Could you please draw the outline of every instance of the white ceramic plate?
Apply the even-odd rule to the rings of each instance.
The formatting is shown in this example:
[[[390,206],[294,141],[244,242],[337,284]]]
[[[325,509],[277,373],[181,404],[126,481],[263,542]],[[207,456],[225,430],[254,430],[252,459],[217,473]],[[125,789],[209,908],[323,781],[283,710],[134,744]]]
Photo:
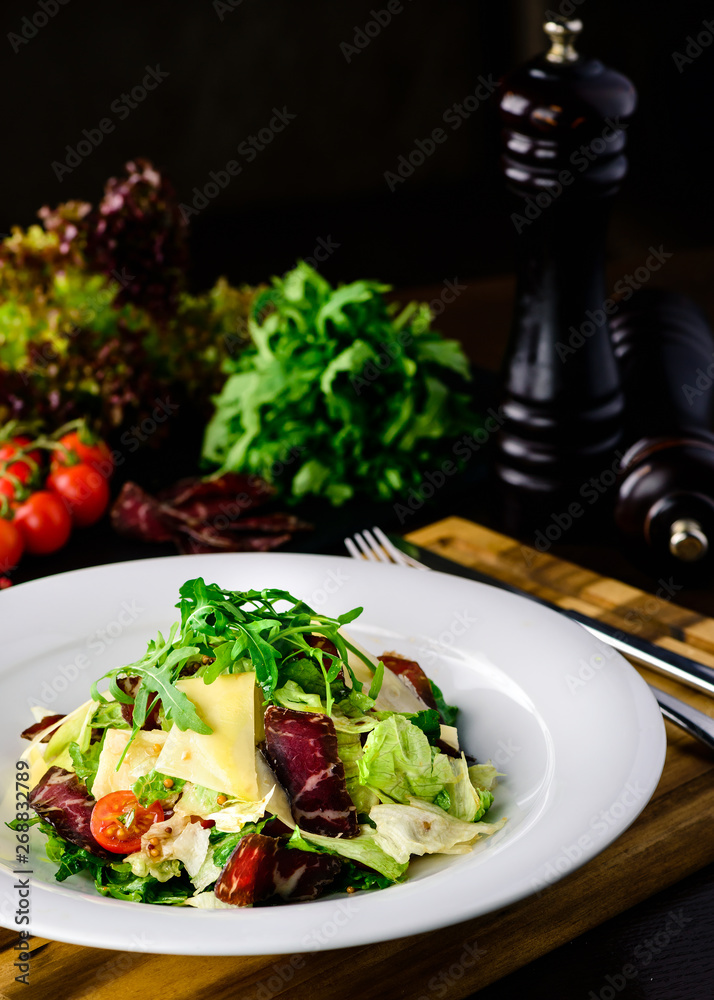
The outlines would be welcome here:
[[[150,638],[173,623],[179,584],[197,575],[231,589],[284,587],[325,613],[339,613],[362,604],[365,612],[349,630],[376,654],[392,649],[417,659],[460,711],[461,746],[482,761],[492,758],[504,773],[491,816],[508,816],[506,827],[465,856],[416,859],[408,882],[385,890],[272,908],[207,911],[130,903],[101,897],[81,875],[57,884],[37,829],[32,834],[31,930],[34,935],[96,947],[194,955],[271,954],[359,945],[421,932],[487,913],[544,888],[597,855],[632,823],[654,791],[663,766],[666,740],[659,707],[637,672],[578,626],[546,608],[496,589],[451,576],[330,557],[271,553],[174,557],[128,562],[71,572],[18,586],[0,595],[0,741],[3,764],[3,821],[14,816],[14,763],[26,745],[18,733],[31,722],[29,705],[38,704],[65,713],[87,699],[90,682],[110,669],[139,658]],[[2,824],[0,836],[0,924],[13,928],[18,902],[14,865],[15,835]]]

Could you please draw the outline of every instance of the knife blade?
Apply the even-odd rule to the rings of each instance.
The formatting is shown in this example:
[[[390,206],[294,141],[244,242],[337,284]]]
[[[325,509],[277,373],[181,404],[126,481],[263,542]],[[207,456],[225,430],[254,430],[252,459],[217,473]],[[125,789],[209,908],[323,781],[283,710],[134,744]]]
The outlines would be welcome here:
[[[560,613],[579,623],[599,639],[638,663],[698,690],[714,696],[714,669],[673,651],[665,649],[616,627],[586,615],[574,609],[561,608],[556,604],[483,572],[450,560],[395,535],[387,536],[397,548],[431,569],[484,583],[526,598]]]

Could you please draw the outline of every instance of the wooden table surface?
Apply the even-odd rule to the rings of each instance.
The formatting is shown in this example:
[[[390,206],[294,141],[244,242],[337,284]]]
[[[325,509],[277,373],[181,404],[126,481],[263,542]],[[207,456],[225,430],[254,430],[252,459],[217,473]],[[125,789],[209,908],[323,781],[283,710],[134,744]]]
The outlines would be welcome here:
[[[714,927],[714,866],[701,867],[707,857],[712,799],[709,754],[699,749],[691,751],[701,765],[700,784],[688,790],[692,818],[686,837],[674,832],[682,857],[666,863],[638,843],[623,841],[638,863],[639,878],[603,900],[598,922],[574,905],[565,908],[547,893],[533,900],[523,914],[500,913],[478,929],[478,943],[485,951],[475,969],[489,967],[488,975],[468,974],[464,947],[477,948],[473,934],[453,940],[447,932],[427,941],[423,936],[358,950],[353,967],[341,965],[335,951],[307,957],[292,973],[278,957],[267,965],[272,971],[266,980],[265,959],[248,959],[240,977],[230,973],[230,959],[194,959],[195,981],[174,997],[241,998],[280,996],[329,1000],[333,997],[477,998],[485,1000],[515,996],[539,998],[618,997],[653,1000],[714,998],[714,968],[710,959]],[[44,968],[29,990],[10,977],[14,935],[0,930],[0,953],[5,961],[0,986],[0,1000],[6,997],[128,998],[171,989],[170,960],[159,966],[153,956],[94,951],[44,941],[34,942],[33,960]],[[440,328],[463,341],[473,361],[493,371],[502,358],[510,310],[511,278],[471,283],[441,318]],[[490,517],[482,490],[469,489],[437,499],[406,524],[397,524],[391,508],[354,506],[335,513],[333,520],[298,546],[302,551],[341,551],[341,537],[372,522],[409,532],[447,514],[462,513],[486,522]],[[23,579],[84,565],[169,552],[163,546],[148,550],[118,542],[106,529],[96,528],[74,549],[43,562],[24,565]],[[565,538],[553,553],[652,593],[658,580],[622,552],[613,538],[611,545],[570,545]],[[658,283],[693,295],[714,315],[714,289],[707,280],[714,262],[714,253],[678,254],[656,278]],[[678,591],[677,604],[714,616],[714,588],[710,585]],[[400,968],[428,972],[436,954],[443,958],[444,978],[424,980],[421,994],[413,992],[415,978],[400,976]],[[571,876],[586,897],[599,886],[595,874],[586,868]],[[497,943],[503,934],[510,934],[517,960],[505,961]],[[659,804],[657,822],[662,837],[667,831],[667,796]],[[635,259],[611,265],[610,276],[616,278],[638,263]],[[389,976],[384,972],[398,953],[401,957]],[[375,980],[370,971],[379,966],[383,978]],[[657,877],[646,877],[648,864]],[[415,290],[429,299],[429,289]],[[664,888],[653,897],[653,885]]]

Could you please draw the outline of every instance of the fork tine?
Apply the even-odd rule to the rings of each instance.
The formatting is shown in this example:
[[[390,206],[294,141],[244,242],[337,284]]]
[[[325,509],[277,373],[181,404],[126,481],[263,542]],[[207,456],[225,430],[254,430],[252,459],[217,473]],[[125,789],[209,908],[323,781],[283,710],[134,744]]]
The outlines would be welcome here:
[[[351,537],[344,538],[344,544],[348,551],[350,556],[355,559],[363,559],[362,555]]]
[[[378,561],[386,563],[390,563],[393,561],[390,557],[389,553],[385,552],[383,548],[368,529],[364,529],[363,534],[364,538],[371,550],[375,555]]]
[[[396,548],[390,540],[380,528],[374,526],[372,530],[380,542],[382,546],[389,554],[397,564],[423,570],[428,568],[418,561]]]
[[[378,562],[382,561],[368,544],[362,534],[358,532],[353,537],[363,556],[367,559],[374,562]]]
[[[379,527],[374,526],[372,530],[382,549],[386,552],[393,562],[402,565],[408,565],[407,557],[397,549],[385,534]]]

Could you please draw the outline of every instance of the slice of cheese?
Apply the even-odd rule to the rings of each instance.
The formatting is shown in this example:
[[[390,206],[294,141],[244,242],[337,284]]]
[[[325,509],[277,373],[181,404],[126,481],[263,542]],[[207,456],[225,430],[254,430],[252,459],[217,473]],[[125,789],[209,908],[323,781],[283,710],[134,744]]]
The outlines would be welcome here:
[[[379,693],[375,702],[375,707],[379,710],[389,710],[399,712],[417,712],[424,709],[425,705],[412,689],[402,682],[397,675],[385,668],[382,685]],[[348,662],[358,680],[363,683],[363,693],[368,693],[374,676],[373,673],[360,657],[348,649]],[[353,637],[342,631],[341,633],[354,647],[367,656],[376,669],[378,662],[376,657],[355,641]]]
[[[156,765],[158,771],[249,801],[261,799],[258,789],[255,763],[256,719],[262,725],[262,712],[256,710],[258,698],[254,671],[245,673],[220,675],[211,685],[205,684],[202,678],[189,678],[179,681],[176,685],[194,704],[200,717],[211,727],[213,733],[205,735],[189,730],[183,732],[173,725]]]
[[[137,779],[149,773],[157,767],[157,762],[161,751],[169,734],[161,730],[139,731],[134,738],[118,771],[117,766],[131,734],[129,730],[107,729],[104,744],[99,757],[97,773],[92,788],[92,793],[96,800],[114,791],[129,790]]]
[[[256,750],[255,757],[259,795],[262,799],[272,792],[268,805],[267,812],[275,814],[285,825],[294,828],[296,824],[293,818],[287,794],[283,788],[277,781],[275,775],[260,751]]]

